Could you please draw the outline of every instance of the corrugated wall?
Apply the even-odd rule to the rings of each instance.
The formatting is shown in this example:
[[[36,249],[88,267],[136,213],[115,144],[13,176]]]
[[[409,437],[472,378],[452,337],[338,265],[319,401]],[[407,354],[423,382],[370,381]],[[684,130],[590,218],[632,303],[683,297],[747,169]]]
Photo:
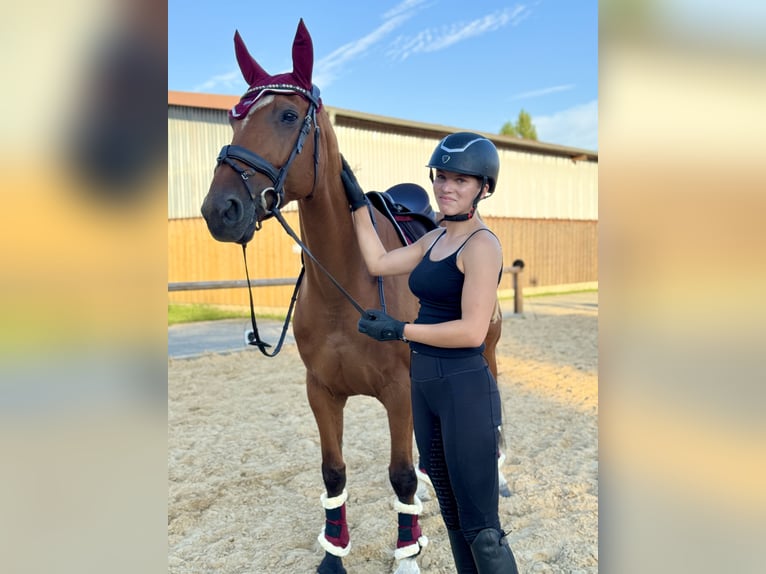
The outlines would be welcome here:
[[[576,161],[565,155],[537,153],[515,148],[503,138],[497,138],[496,144],[500,153],[501,164],[496,193],[479,207],[485,216],[525,218],[598,220],[598,164],[593,161]],[[382,191],[397,183],[414,182],[430,191],[427,163],[440,138],[438,131],[410,130],[347,118],[329,109],[340,148],[355,170],[358,179],[365,189]],[[231,131],[225,111],[170,105],[169,109],[168,140],[168,211],[170,219],[196,217],[209,186],[216,158],[222,146],[231,142]]]
[[[496,216],[511,217],[557,219],[598,220],[598,165],[592,162],[574,161],[570,158],[516,151],[500,148],[501,166],[497,193],[481,206],[483,212]]]
[[[495,194],[479,206],[483,215],[503,217],[598,220],[598,167],[595,162],[575,161],[568,157],[559,157],[509,149],[498,143],[501,165]],[[426,165],[440,138],[374,131],[336,124],[334,128],[342,151],[354,169],[360,184],[367,190],[384,190],[396,183],[405,182],[417,183],[430,192],[431,188]]]
[[[200,217],[200,208],[210,185],[218,154],[222,146],[231,142],[231,131],[225,111],[177,106],[168,106],[168,219]]]

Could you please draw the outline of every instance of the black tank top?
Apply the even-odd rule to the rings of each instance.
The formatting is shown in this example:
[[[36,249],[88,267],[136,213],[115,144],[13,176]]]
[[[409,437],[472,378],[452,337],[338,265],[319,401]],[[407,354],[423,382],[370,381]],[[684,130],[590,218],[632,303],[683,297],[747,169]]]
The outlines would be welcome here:
[[[444,235],[446,231],[437,237],[420,262],[412,271],[409,278],[409,289],[419,300],[419,311],[415,323],[426,324],[435,324],[460,319],[462,315],[461,303],[464,275],[457,265],[457,255],[475,233],[484,230],[492,233],[489,229],[483,228],[475,231],[450,255],[438,261],[431,261],[430,255],[435,245]],[[468,348],[441,348],[414,342],[410,342],[411,350],[427,355],[443,357],[460,357],[478,354],[484,352],[484,344],[478,347]]]

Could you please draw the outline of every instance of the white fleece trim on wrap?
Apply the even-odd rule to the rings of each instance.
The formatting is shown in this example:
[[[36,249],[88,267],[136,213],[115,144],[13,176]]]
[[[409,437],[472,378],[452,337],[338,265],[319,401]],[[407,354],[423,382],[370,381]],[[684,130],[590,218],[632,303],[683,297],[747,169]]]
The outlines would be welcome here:
[[[428,539],[425,535],[421,535],[416,541],[409,545],[395,549],[394,555],[395,559],[399,560],[416,555],[424,548],[428,545]],[[422,503],[419,498],[415,494],[413,505],[403,503],[396,498],[394,502],[394,509],[399,513],[414,515],[418,515],[422,513],[423,507]]]
[[[326,539],[325,534],[325,528],[323,527],[318,537],[318,541],[322,548],[332,555],[340,557],[344,557],[349,554],[351,546],[351,542],[349,541],[348,545],[344,548],[339,547],[334,545]]]
[[[397,548],[394,553],[395,559],[399,560],[416,555],[420,552],[420,550],[428,545],[428,539],[425,535],[421,535],[416,542],[404,547]]]
[[[348,497],[347,491],[344,487],[344,489],[340,495],[334,497],[328,498],[326,493],[321,494],[320,498],[323,508],[328,509],[333,509],[338,508],[346,502]]]
[[[407,514],[414,515],[418,515],[422,513],[423,507],[422,503],[416,494],[414,497],[414,503],[410,505],[403,503],[396,498],[394,501],[394,508],[397,512]]]

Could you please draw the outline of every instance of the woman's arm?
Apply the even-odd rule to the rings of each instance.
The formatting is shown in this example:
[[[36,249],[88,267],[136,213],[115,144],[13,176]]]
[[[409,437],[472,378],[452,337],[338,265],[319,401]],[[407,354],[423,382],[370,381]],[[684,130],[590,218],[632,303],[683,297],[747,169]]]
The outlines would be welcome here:
[[[363,191],[346,160],[342,158],[341,180],[352,211],[356,236],[365,263],[370,274],[375,275],[393,275],[409,273],[417,264],[422,257],[424,241],[422,236],[416,243],[395,249],[389,252],[382,243],[373,224],[369,210],[370,208]]]
[[[353,212],[354,221],[357,240],[364,260],[370,275],[392,275],[410,273],[422,258],[424,253],[423,247],[425,243],[424,239],[432,235],[433,231],[420,238],[415,243],[388,251],[382,243],[372,222],[368,208],[360,208]]]

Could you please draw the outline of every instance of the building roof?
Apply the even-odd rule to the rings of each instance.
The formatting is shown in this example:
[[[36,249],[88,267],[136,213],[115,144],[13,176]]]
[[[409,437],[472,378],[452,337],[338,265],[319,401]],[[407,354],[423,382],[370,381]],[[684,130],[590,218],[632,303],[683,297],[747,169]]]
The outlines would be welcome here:
[[[324,105],[334,124],[352,125],[359,124],[369,127],[373,124],[380,130],[387,131],[391,130],[441,138],[448,134],[468,129],[424,123],[332,107]],[[476,132],[491,140],[498,146],[548,155],[565,156],[575,161],[587,161],[598,162],[598,152],[583,149],[483,132]],[[192,92],[168,91],[168,105],[228,111],[239,101],[240,96],[209,94]]]

